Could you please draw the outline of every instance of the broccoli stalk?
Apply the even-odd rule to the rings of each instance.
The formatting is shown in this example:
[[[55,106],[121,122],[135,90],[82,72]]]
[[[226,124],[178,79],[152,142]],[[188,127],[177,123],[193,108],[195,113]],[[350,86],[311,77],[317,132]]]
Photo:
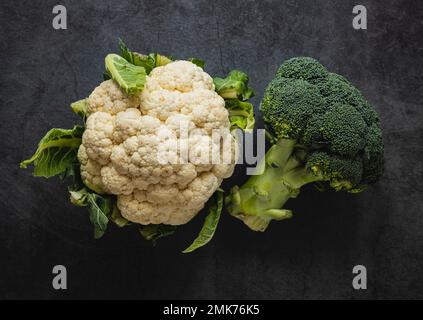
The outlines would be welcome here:
[[[301,158],[302,149],[297,150],[297,140],[281,139],[272,146],[258,165],[258,170],[264,170],[263,174],[251,176],[249,180],[242,186],[233,188],[230,195],[226,199],[227,208],[230,214],[240,219],[253,230],[258,231],[264,231],[267,227],[271,220],[284,220],[292,217],[292,210],[281,209],[289,199],[297,197],[302,186],[309,183],[323,180],[323,176],[316,171],[306,168]]]

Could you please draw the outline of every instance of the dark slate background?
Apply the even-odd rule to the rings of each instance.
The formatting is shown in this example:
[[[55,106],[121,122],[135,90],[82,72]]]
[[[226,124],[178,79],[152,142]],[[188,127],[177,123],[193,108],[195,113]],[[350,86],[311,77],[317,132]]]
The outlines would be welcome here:
[[[423,217],[422,212],[423,102],[423,2],[416,0],[358,1],[368,8],[368,31],[357,31],[352,28],[352,9],[357,1],[298,1],[294,0],[256,1],[167,1],[59,1],[68,8],[68,30],[55,31],[52,27],[52,8],[58,1],[2,1],[0,5],[1,38],[0,131],[0,298],[142,298],[305,299],[423,298]],[[379,112],[386,145],[386,173],[381,182],[360,195],[320,193],[310,187],[303,190],[300,198],[288,203],[297,213],[291,221],[272,223],[265,234],[251,232],[241,223],[225,213],[212,243],[189,256],[180,253],[196,235],[204,218],[200,215],[173,236],[162,241],[154,248],[140,237],[135,229],[119,230],[112,226],[102,240],[94,240],[86,212],[68,203],[66,187],[56,179],[46,180],[31,177],[30,171],[18,170],[18,162],[31,154],[40,137],[51,127],[70,127],[78,118],[69,111],[69,103],[88,95],[102,78],[104,54],[117,50],[117,37],[122,37],[130,47],[143,52],[159,52],[179,57],[198,57],[207,61],[206,71],[214,75],[223,75],[235,67],[248,73],[257,95],[253,103],[258,104],[264,88],[282,60],[294,56],[306,55],[316,57],[331,70],[345,75],[360,89]],[[57,264],[66,265],[68,272],[68,291],[54,291],[51,285],[52,267]],[[368,270],[368,291],[354,291],[351,286],[353,265],[364,264]],[[240,167],[227,185],[244,181],[244,168]]]

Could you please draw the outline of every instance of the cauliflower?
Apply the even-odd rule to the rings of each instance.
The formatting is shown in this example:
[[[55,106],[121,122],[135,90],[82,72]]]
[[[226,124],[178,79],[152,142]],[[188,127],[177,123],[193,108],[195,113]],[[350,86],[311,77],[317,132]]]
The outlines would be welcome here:
[[[238,158],[238,142],[230,132],[236,129],[248,131],[254,128],[253,105],[247,101],[254,93],[248,85],[248,75],[238,70],[233,70],[224,78],[212,78],[203,70],[204,62],[198,59],[174,61],[158,53],[142,54],[129,50],[125,43],[119,40],[120,55],[111,52],[105,56],[105,80],[87,97],[71,104],[71,110],[82,118],[84,125],[75,124],[71,129],[51,128],[40,141],[34,155],[20,163],[21,169],[33,165],[33,175],[48,178],[59,175],[64,181],[72,181],[68,188],[72,205],[87,208],[90,222],[94,225],[94,236],[97,240],[105,234],[109,221],[122,228],[130,221],[137,223],[140,234],[147,240],[155,241],[174,232],[177,225],[185,224],[197,214],[211,197],[203,226],[196,239],[183,252],[192,252],[210,241],[218,224],[223,207],[223,190],[219,188],[222,180],[231,176]]]
[[[232,175],[237,157],[237,144],[230,132],[230,122],[224,99],[216,93],[212,78],[199,67],[188,61],[175,61],[163,66],[154,68],[147,78],[143,90],[137,95],[129,96],[112,80],[102,82],[91,94],[87,100],[87,114],[86,126],[78,152],[82,180],[91,189],[99,193],[113,194],[117,196],[117,205],[123,217],[133,222],[145,225],[150,224],[163,224],[176,225],[185,224],[196,215],[220,185],[223,179]],[[229,161],[223,161],[223,150],[230,153]],[[215,132],[220,132],[216,139]],[[222,144],[221,140],[229,142]]]

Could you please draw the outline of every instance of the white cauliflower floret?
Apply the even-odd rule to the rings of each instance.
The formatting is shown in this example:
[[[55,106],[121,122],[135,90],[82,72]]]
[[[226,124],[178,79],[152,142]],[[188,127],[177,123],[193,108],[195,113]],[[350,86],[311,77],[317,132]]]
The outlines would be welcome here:
[[[184,224],[197,214],[226,177],[231,176],[236,161],[237,145],[229,131],[230,125],[224,100],[215,92],[212,78],[199,67],[188,61],[177,61],[154,69],[147,78],[144,88],[139,97],[129,97],[111,80],[104,82],[92,92],[88,100],[89,114],[78,155],[81,166],[81,176],[85,184],[95,191],[117,195],[117,203],[123,217],[133,222],[144,224],[157,224],[161,223],[175,225]],[[213,163],[223,161],[223,152],[228,152],[233,159],[227,163]],[[216,138],[211,132],[217,128],[224,134]],[[230,143],[224,146],[219,143],[229,139]]]
[[[213,151],[219,151],[212,149],[216,149],[213,145],[211,138],[208,135],[194,134],[189,137],[189,162],[195,165],[198,172],[209,171],[213,166],[212,160],[213,158]]]
[[[167,118],[165,122],[166,126],[171,130],[177,134],[175,135],[179,138],[188,137],[190,132],[197,127],[195,125],[192,121],[192,117],[187,115],[177,114],[176,114]]]
[[[155,117],[164,122],[170,115],[177,114],[180,112],[181,105],[180,98],[180,93],[175,91],[175,92],[163,90],[148,91],[148,88],[144,87],[144,89],[141,94],[142,107],[141,108],[142,113]],[[151,81],[152,78],[148,78],[147,83]]]
[[[103,82],[92,92],[88,98],[87,110],[89,114],[96,113],[94,112],[101,111],[106,112],[114,115],[129,108],[139,108],[139,98],[135,96],[133,97],[129,96],[124,92],[120,89],[119,85],[112,80],[108,80]]]
[[[196,168],[193,164],[189,163],[181,165],[181,167],[177,172],[177,173],[171,176],[166,180],[165,179],[165,183],[173,183],[172,179],[175,175],[174,181],[178,183],[178,184],[181,189],[185,188],[187,184],[188,184],[197,176],[197,172]]]
[[[185,92],[191,92],[200,89],[205,89],[210,91],[214,91],[214,86],[212,77],[205,72],[199,67],[188,61],[181,60],[153,69],[150,75],[150,81],[144,88],[152,88],[154,91],[158,89],[174,92],[174,91]]]
[[[122,142],[131,137],[136,135],[140,132],[142,128],[142,124],[140,120],[141,114],[139,110],[134,108],[130,108],[126,110],[118,113],[115,118],[115,129],[113,135],[114,141],[118,142]]]
[[[200,89],[196,91],[185,94],[181,97],[181,108],[180,112],[185,115],[191,115],[192,120],[197,127],[205,129],[210,135],[211,130],[223,127],[229,127],[229,115],[225,105],[224,99],[214,91]]]
[[[204,207],[204,205],[221,183],[221,179],[219,179],[210,172],[207,172],[200,175],[191,182],[185,189],[181,190],[176,185],[164,186],[157,185],[151,187],[146,191],[136,191],[129,195],[118,195],[118,208],[121,210],[122,216],[131,221],[142,224],[148,224],[152,223],[157,224],[164,223],[162,224],[178,225],[187,223],[199,211]]]
[[[221,125],[228,126],[229,122],[224,100],[214,90],[213,79],[199,67],[187,61],[177,61],[164,66],[153,69],[148,78],[143,90],[140,95],[141,105],[141,112],[158,118],[164,122],[169,117],[176,114],[184,114],[192,117],[192,121],[198,126],[202,126],[209,124],[207,129],[217,128]]]
[[[109,161],[110,156],[114,145],[113,138],[114,125],[113,124],[113,116],[107,113],[103,112],[97,112],[88,117],[86,124],[86,129],[84,132],[82,139],[82,145],[84,145],[86,149],[86,152],[89,158],[105,166]]]
[[[86,185],[91,189],[98,193],[104,193],[104,187],[102,182],[101,171],[102,166],[94,160],[89,159],[87,154],[86,149],[83,144],[82,144],[78,150],[78,160],[80,163],[80,172],[82,181]]]
[[[212,170],[213,174],[222,179],[228,178],[233,175],[234,169],[234,165],[237,161],[239,156],[238,143],[233,135],[223,133],[227,130],[223,130],[220,134],[212,135],[212,139],[219,149],[218,155],[219,159],[219,163],[214,164]],[[218,140],[221,144],[216,144]],[[222,136],[224,138],[219,138]],[[223,151],[226,150],[226,152]]]
[[[156,184],[154,185],[150,185],[146,192],[146,199],[148,202],[160,204],[161,203],[169,203],[173,201],[177,196],[179,192],[179,189],[177,185],[173,184],[167,185]]]
[[[102,168],[101,171],[102,182],[107,192],[113,194],[129,194],[133,192],[134,187],[131,178],[116,171],[116,170],[111,164]]]

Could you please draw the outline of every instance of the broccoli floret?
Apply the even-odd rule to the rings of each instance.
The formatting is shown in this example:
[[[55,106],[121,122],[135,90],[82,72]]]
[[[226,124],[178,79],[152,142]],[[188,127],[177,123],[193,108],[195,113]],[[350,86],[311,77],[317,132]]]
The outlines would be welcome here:
[[[352,187],[357,185],[361,180],[363,172],[363,164],[359,155],[353,158],[344,157],[333,154],[320,151],[316,151],[309,154],[307,158],[305,166],[309,170],[315,175],[320,176],[322,181],[328,181],[333,188],[337,190],[350,190]]]
[[[273,131],[278,138],[282,138],[297,139],[304,129],[304,124],[313,114],[324,112],[324,100],[317,87],[303,80],[296,80],[284,78],[275,78],[268,86],[261,104],[260,109],[266,122],[271,124]]]
[[[263,174],[251,177],[243,186],[234,188],[226,200],[229,212],[244,221],[251,229],[263,231],[272,219],[279,220],[291,217],[292,213],[288,210],[282,208],[288,199],[298,196],[301,186],[310,183],[325,184],[338,191],[359,192],[364,190],[368,185],[376,182],[382,176],[384,147],[377,113],[356,88],[351,85],[343,76],[329,72],[317,60],[310,58],[295,58],[285,61],[278,70],[275,78],[269,84],[265,92],[260,108],[265,122],[273,135],[275,143],[269,150],[260,166],[265,168]]]
[[[361,115],[368,125],[370,125],[378,120],[376,112],[367,102],[359,91],[359,90],[354,87],[343,77],[332,73],[323,81],[314,82],[324,97],[327,106],[331,106],[340,103],[353,106]]]
[[[325,147],[335,154],[352,157],[358,154],[365,146],[368,127],[359,112],[353,107],[349,105],[338,104],[330,107],[325,113],[315,117],[307,124],[305,132],[301,141],[309,146],[318,147]]]
[[[366,144],[363,155],[362,155],[364,170],[362,183],[366,185],[375,183],[379,180],[383,173],[384,164],[384,160],[383,156],[384,152],[382,133],[381,129],[378,127],[377,123],[373,123],[370,127],[368,131]]]
[[[323,66],[315,59],[307,57],[302,57],[298,58],[292,58],[284,62],[279,68],[277,72],[277,78],[286,78],[299,79],[309,81],[315,79],[323,79],[327,77],[328,73],[327,69]]]

